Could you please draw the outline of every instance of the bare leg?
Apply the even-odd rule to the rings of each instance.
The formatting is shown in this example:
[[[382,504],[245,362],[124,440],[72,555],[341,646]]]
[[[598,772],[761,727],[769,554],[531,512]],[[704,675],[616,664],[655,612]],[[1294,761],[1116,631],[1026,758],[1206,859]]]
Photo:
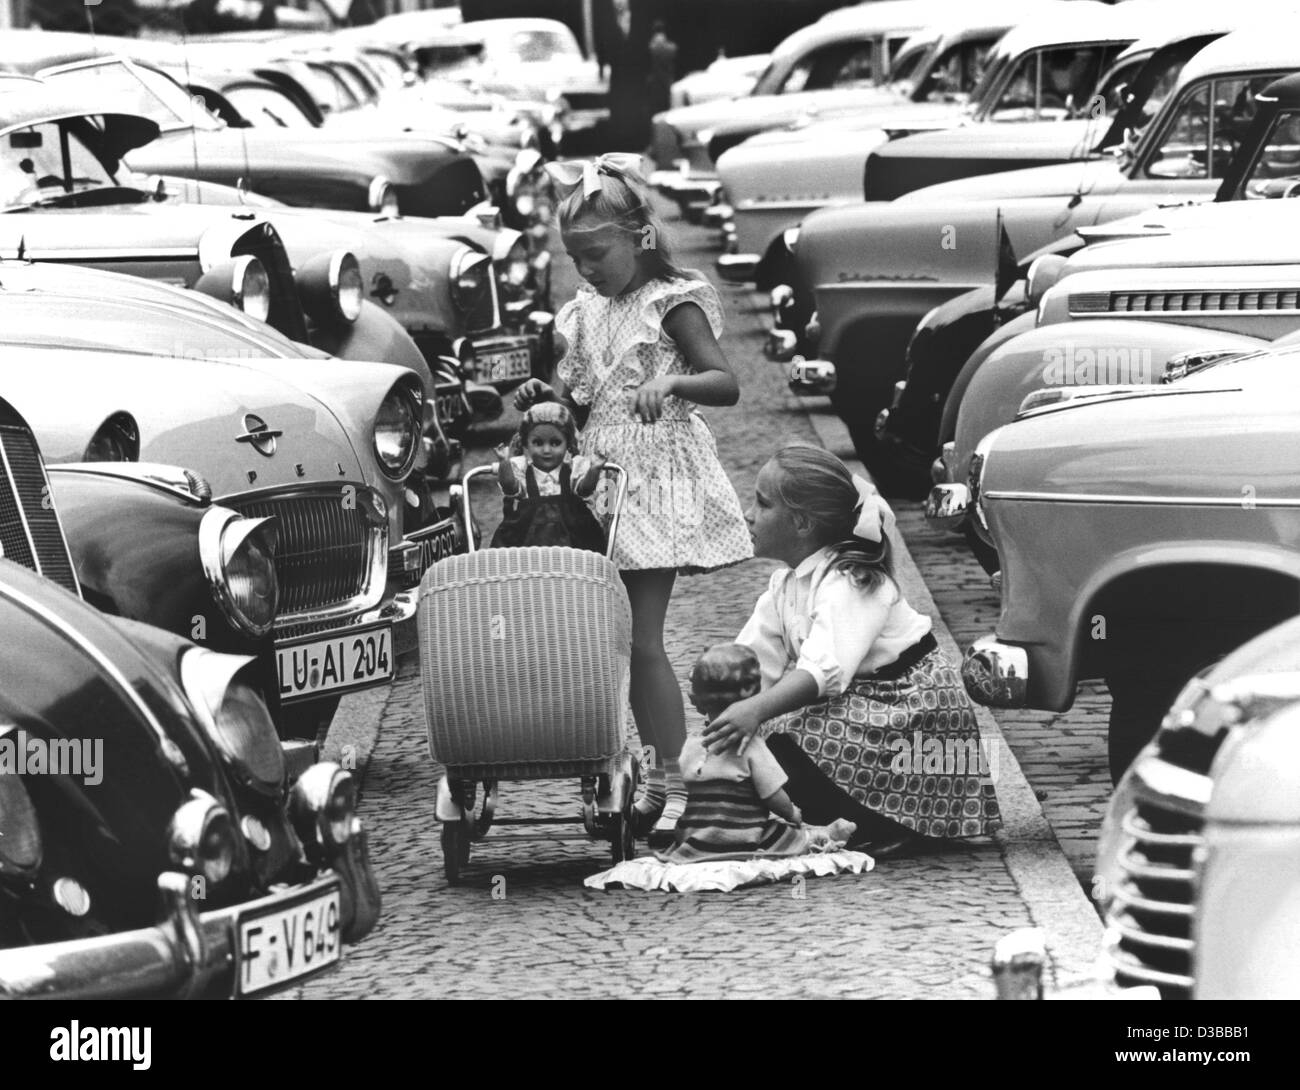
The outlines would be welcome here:
[[[636,804],[638,836],[649,832],[652,842],[670,840],[677,820],[685,809],[686,796],[677,761],[686,737],[682,694],[663,645],[663,627],[676,575],[672,569],[621,572],[631,606],[633,629],[630,677],[630,702],[641,742],[652,749],[652,766],[647,775],[646,790]]]
[[[639,736],[643,744],[654,747],[654,764],[662,768],[665,760],[678,758],[685,739],[685,725],[682,693],[663,645],[664,623],[676,576],[673,568],[620,572],[629,596],[633,626],[630,679],[630,701]]]

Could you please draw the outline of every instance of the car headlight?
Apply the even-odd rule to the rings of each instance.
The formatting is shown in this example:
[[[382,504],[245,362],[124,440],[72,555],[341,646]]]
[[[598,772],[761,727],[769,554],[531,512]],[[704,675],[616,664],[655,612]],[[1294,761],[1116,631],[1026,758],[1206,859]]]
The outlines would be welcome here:
[[[481,301],[482,297],[490,288],[490,260],[487,255],[464,246],[453,255],[450,270],[450,288],[453,301],[461,311],[469,311]]]
[[[377,175],[371,181],[368,192],[368,205],[371,211],[387,218],[398,218],[400,214],[399,202],[397,192],[389,180],[381,175]]]
[[[792,254],[796,252],[796,248],[801,228],[797,225],[785,230],[782,237],[785,248]]]
[[[399,383],[391,389],[380,406],[374,425],[374,448],[382,473],[393,479],[401,479],[409,473],[418,450],[418,443],[423,407],[408,386]]]
[[[518,238],[511,246],[506,256],[497,266],[498,284],[504,295],[515,298],[521,295],[527,286],[532,270],[526,246],[522,238]]]
[[[29,876],[39,867],[44,852],[36,812],[21,778],[14,773],[0,773],[0,875]],[[6,726],[0,729],[0,739],[12,728]]]
[[[200,558],[211,593],[223,614],[236,630],[260,638],[270,632],[274,624],[278,602],[278,579],[273,556],[278,542],[278,528],[274,519],[244,517],[225,508],[214,507],[205,512],[199,528],[199,546]]]
[[[306,770],[293,787],[290,805],[291,820],[310,860],[319,863],[330,862],[346,844],[352,835],[356,806],[356,786],[351,775],[332,762],[321,762]]]
[[[82,460],[88,462],[138,462],[140,448],[139,429],[133,417],[125,412],[117,412],[109,416],[99,427],[87,445]]]
[[[237,850],[235,825],[228,811],[211,795],[199,789],[191,789],[191,798],[174,813],[168,832],[168,849],[172,863],[186,873],[216,885],[224,880],[233,868]]]
[[[995,438],[1002,429],[998,428],[990,432],[979,441],[969,463],[967,478],[967,485],[971,503],[982,526],[989,530],[985,507],[985,498],[982,486],[987,466],[987,461],[993,447]]]
[[[277,798],[284,792],[286,775],[285,757],[273,721],[262,696],[246,676],[256,666],[245,656],[222,654],[202,648],[192,648],[183,655],[180,666],[182,684],[196,710],[202,726],[233,775],[239,782],[265,796]]]
[[[250,317],[266,322],[270,311],[270,281],[265,268],[258,258],[244,254],[234,261],[231,285],[231,303]]]
[[[337,321],[352,323],[360,316],[365,298],[365,287],[359,261],[352,251],[342,249],[315,255],[301,266],[296,275],[299,297],[305,312],[316,323],[327,323]]]

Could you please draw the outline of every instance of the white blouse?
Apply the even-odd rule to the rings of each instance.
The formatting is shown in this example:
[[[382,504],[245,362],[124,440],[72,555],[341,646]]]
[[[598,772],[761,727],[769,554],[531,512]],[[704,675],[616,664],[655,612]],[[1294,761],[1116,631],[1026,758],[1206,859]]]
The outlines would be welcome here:
[[[825,571],[831,557],[825,548],[804,559],[796,568],[778,568],[736,641],[753,649],[760,663],[763,689],[771,687],[792,669],[803,669],[816,680],[819,696],[839,696],[855,676],[867,676],[898,659],[901,654],[931,630],[931,618],[912,609],[892,580],[872,589],[859,587],[843,571]]]

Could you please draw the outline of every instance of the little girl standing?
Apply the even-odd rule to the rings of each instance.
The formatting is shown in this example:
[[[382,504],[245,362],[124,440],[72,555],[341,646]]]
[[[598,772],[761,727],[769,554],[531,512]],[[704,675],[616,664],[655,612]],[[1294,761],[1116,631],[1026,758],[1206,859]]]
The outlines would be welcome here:
[[[635,157],[608,155],[580,166],[553,164],[547,168],[561,185],[574,186],[558,208],[563,244],[585,283],[555,317],[563,354],[552,386],[533,378],[516,392],[515,406],[526,409],[535,401],[556,398],[588,413],[581,436],[584,452],[600,451],[628,472],[628,491],[613,556],[628,592],[633,622],[630,701],[641,742],[653,748],[654,766],[637,810],[642,832],[652,830],[660,838],[670,838],[686,801],[677,760],[686,736],[681,691],[663,646],[663,625],[677,572],[703,572],[750,558],[753,550],[738,498],[718,460],[713,436],[695,405],[732,406],[740,399],[737,382],[717,340],[722,330],[722,306],[712,285],[673,264],[664,231],[633,173]]]
[[[890,541],[893,514],[868,482],[852,475],[838,458],[817,446],[791,445],[780,449],[757,475],[754,504],[747,514],[757,555],[783,561],[737,639],[757,653],[763,675],[760,693],[733,703],[712,720],[702,738],[709,750],[719,754],[764,732],[769,749],[788,777],[785,791],[807,820],[818,825],[844,818],[857,826],[850,844],[880,858],[904,853],[922,839],[985,836],[998,824],[997,800],[982,757],[978,724],[959,675],[931,635],[931,620],[910,607],[893,578]]]

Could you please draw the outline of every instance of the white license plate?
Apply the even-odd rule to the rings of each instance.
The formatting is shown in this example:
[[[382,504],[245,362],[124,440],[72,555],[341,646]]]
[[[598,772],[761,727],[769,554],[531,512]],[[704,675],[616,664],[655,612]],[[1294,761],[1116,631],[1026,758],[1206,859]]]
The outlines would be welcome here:
[[[486,353],[479,356],[477,371],[481,382],[507,381],[529,377],[531,373],[531,353],[529,347],[521,347],[494,353]]]
[[[337,887],[286,908],[265,910],[239,916],[237,963],[239,995],[245,996],[284,986],[288,982],[320,971],[340,961],[342,952],[340,894]]]
[[[390,679],[393,673],[391,625],[382,625],[311,641],[278,646],[276,650],[281,702],[335,690],[362,688]]]

